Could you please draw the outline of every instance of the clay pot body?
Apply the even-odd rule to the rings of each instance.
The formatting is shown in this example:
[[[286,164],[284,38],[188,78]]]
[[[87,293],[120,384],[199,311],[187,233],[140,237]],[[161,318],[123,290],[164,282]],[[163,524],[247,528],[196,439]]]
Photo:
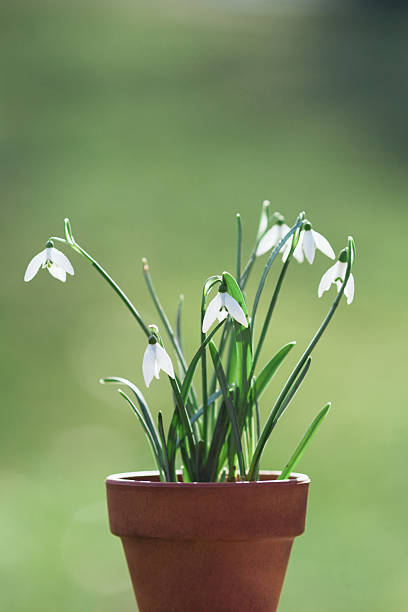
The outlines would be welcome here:
[[[156,472],[140,472],[113,475],[106,479],[110,526],[112,533],[121,537],[140,612],[274,612],[277,608],[293,540],[304,531],[309,478],[301,474],[292,474],[289,480],[276,481],[279,472],[261,472],[259,482],[217,483],[161,483]]]

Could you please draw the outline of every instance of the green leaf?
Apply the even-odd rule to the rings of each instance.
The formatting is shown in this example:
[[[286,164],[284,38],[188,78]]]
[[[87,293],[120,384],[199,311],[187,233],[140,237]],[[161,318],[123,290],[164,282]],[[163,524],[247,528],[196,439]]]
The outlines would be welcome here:
[[[215,344],[211,340],[209,347],[214,366],[229,416],[235,441],[241,479],[246,481],[245,467],[238,424],[234,406],[229,395],[228,386],[223,367]]]
[[[332,404],[329,401],[325,406],[318,414],[310,425],[301,441],[278,478],[278,480],[282,480],[288,478],[298,462],[300,460],[320,425],[327,414]]]
[[[100,380],[101,384],[111,383],[120,384],[125,386],[129,388],[134,394],[140,407],[140,411],[143,417],[145,424],[151,435],[154,441],[157,448],[160,448],[159,437],[150,411],[147,403],[142,393],[137,386],[128,380],[121,377],[107,377]]]
[[[176,454],[178,446],[178,434],[180,426],[179,413],[176,407],[173,413],[172,419],[169,426],[167,438],[167,451],[169,464],[169,468],[170,474],[174,474],[175,479],[175,462]]]
[[[182,340],[181,324],[182,312],[182,308],[184,300],[184,296],[180,294],[177,308],[176,327],[176,337],[179,347],[184,355]]]
[[[165,473],[164,460],[163,462],[162,450],[160,446],[153,438],[140,412],[137,407],[134,403],[129,397],[122,389],[118,389],[119,394],[125,399],[132,409],[141,424],[147,438],[160,473],[162,474]]]
[[[283,401],[279,404],[279,408],[275,407],[272,415],[274,415],[274,425],[275,425],[292,400],[298,390],[304,379],[310,367],[312,358],[310,356],[304,365],[297,378],[290,389]]]
[[[211,482],[217,480],[219,457],[220,453],[224,445],[230,422],[227,413],[225,401],[223,401],[220,407],[217,417],[209,450],[207,455],[207,459],[205,469],[206,480]]]
[[[218,324],[207,337],[201,345],[191,361],[184,378],[183,383],[181,389],[181,396],[184,402],[188,395],[192,382],[196,367],[203,352],[205,348],[215,334],[218,330],[224,323],[225,319]]]
[[[266,422],[256,446],[252,459],[248,475],[248,480],[253,480],[258,470],[260,459],[265,446],[272,432],[278,421],[298,390],[308,371],[311,363],[311,357],[309,357],[293,382],[290,388],[288,388],[285,394],[281,393],[273,409]]]
[[[244,313],[248,322],[248,311],[245,299],[239,286],[237,282],[233,276],[229,272],[224,271],[222,276],[224,281],[226,285],[227,291],[239,304],[244,312]]]
[[[169,380],[172,387],[175,399],[176,405],[178,409],[179,413],[180,423],[184,433],[186,434],[189,443],[190,449],[190,456],[192,460],[195,456],[195,439],[194,432],[191,425],[188,413],[181,394],[177,381],[169,376]]]
[[[261,238],[266,232],[268,228],[268,211],[270,203],[267,200],[263,202],[262,207],[256,238],[258,244]]]
[[[158,427],[159,435],[161,440],[162,448],[162,455],[166,478],[167,481],[174,481],[173,476],[170,472],[170,467],[168,457],[166,441],[163,424],[163,418],[160,410],[158,413]]]
[[[237,242],[236,265],[236,276],[239,282],[241,275],[241,270],[242,248],[242,224],[240,214],[236,214],[237,226]]]
[[[256,382],[256,392],[258,400],[260,398],[275,374],[285,358],[289,353],[296,343],[294,340],[281,348],[264,367],[257,377]]]
[[[197,411],[190,417],[190,421],[192,425],[194,423],[203,415],[204,411],[203,406],[201,406],[198,411]],[[218,390],[212,394],[208,399],[207,402],[207,406],[209,406],[215,401],[222,395],[222,390]],[[227,387],[231,389],[235,386],[232,384]]]

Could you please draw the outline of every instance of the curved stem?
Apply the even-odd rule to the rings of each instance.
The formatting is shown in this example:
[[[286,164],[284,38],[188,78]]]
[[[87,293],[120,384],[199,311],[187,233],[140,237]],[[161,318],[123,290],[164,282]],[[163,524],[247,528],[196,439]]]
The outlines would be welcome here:
[[[259,440],[253,456],[248,476],[248,480],[252,480],[257,470],[262,452],[269,437],[268,426],[274,419],[291,388],[293,384],[328,325],[338,306],[342,297],[351,272],[351,263],[349,263],[343,283],[331,307],[322,323],[307,347],[302,356],[289,377],[276,402],[274,408],[269,417]]]
[[[138,311],[127,296],[119,286],[99,263],[77,243],[73,240],[73,242],[56,237],[52,237],[49,239],[64,243],[72,247],[77,252],[86,258],[98,271],[108,283],[124,303],[127,307],[138,323],[148,338],[151,334],[151,332],[143,321]]]
[[[261,294],[265,284],[268,273],[273,262],[281,250],[283,246],[287,241],[296,231],[303,223],[303,219],[300,215],[297,222],[283,238],[273,250],[269,257],[265,266],[263,274],[260,282],[258,288],[255,298],[252,312],[251,323],[252,334],[253,333],[255,318]]]
[[[254,373],[259,356],[266,336],[267,331],[280,291],[285,276],[292,256],[289,255],[283,266],[274,291],[268,310],[261,332],[255,352],[254,356],[251,370],[249,380],[251,380]]]

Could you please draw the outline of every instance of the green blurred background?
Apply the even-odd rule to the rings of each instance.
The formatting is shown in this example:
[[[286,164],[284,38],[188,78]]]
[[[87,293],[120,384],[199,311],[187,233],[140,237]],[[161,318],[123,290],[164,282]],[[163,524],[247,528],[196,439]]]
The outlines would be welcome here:
[[[150,468],[154,465],[139,426],[115,390],[97,385],[100,375],[123,375],[142,385],[141,363],[146,340],[118,300],[86,262],[68,251],[77,273],[63,285],[42,271],[29,286],[23,283],[24,268],[49,235],[63,233],[63,218],[70,215],[77,240],[100,260],[128,292],[149,322],[158,321],[142,279],[140,258],[147,255],[157,289],[172,319],[180,291],[185,295],[184,338],[190,356],[199,341],[198,312],[202,282],[208,275],[234,269],[235,212],[242,213],[246,254],[251,248],[262,200],[266,198],[292,222],[302,209],[338,251],[352,232],[358,249],[355,302],[349,307],[342,303],[335,321],[317,349],[307,382],[276,430],[264,457],[265,468],[281,468],[314,415],[331,398],[334,408],[298,469],[312,476],[307,532],[295,544],[280,606],[280,612],[404,611],[408,609],[406,516],[407,508],[406,477],[402,470],[408,423],[405,394],[407,288],[406,284],[408,43],[406,14],[395,4],[360,4],[352,10],[337,5],[294,2],[172,2],[3,0],[1,8],[1,189],[3,279],[2,284],[2,384],[0,546],[0,610],[21,612],[126,611],[136,610],[120,542],[108,532],[103,478],[109,473]],[[269,411],[280,384],[331,304],[330,296],[317,300],[317,284],[330,261],[319,253],[313,266],[293,264],[260,362],[285,342],[296,338],[299,347],[263,400],[263,416]],[[164,377],[145,392],[153,411],[170,411],[168,386]],[[255,267],[259,276],[265,259]]]

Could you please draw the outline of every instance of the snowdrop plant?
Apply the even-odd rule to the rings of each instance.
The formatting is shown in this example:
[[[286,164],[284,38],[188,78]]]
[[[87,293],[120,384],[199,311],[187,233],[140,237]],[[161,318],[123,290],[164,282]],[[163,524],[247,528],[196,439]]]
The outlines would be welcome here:
[[[301,386],[310,368],[312,353],[331,320],[344,294],[349,305],[354,298],[354,279],[352,273],[355,256],[354,240],[349,238],[337,261],[322,277],[318,289],[319,298],[335,283],[337,293],[325,317],[289,375],[264,423],[261,422],[259,402],[278,369],[295,346],[294,341],[285,344],[258,369],[258,364],[264,343],[285,277],[292,260],[313,262],[316,248],[333,260],[335,255],[327,239],[312,228],[304,213],[300,213],[291,228],[279,213],[269,214],[270,202],[264,201],[262,208],[256,239],[246,265],[242,267],[242,219],[237,215],[236,275],[226,271],[210,276],[203,284],[198,325],[199,344],[194,355],[188,359],[183,349],[181,325],[183,298],[179,299],[175,329],[171,325],[154,287],[147,260],[143,258],[143,275],[168,341],[165,346],[157,325],[147,324],[130,299],[107,272],[74,238],[69,219],[65,219],[65,237],[49,237],[44,249],[29,262],[24,279],[31,281],[42,266],[58,279],[65,282],[67,273],[73,275],[74,271],[67,257],[53,246],[60,243],[73,250],[91,264],[117,294],[146,336],[147,343],[141,365],[146,388],[163,372],[167,377],[170,387],[173,409],[167,424],[161,411],[154,417],[143,394],[133,382],[118,376],[104,378],[100,382],[117,384],[119,393],[130,406],[140,423],[149,443],[162,481],[178,481],[177,463],[181,463],[183,481],[191,482],[206,481],[213,482],[257,479],[262,455],[271,434]],[[279,479],[287,479],[331,407],[328,402],[316,416],[281,473]],[[246,285],[257,258],[268,253],[251,308],[246,293]],[[270,270],[276,260],[281,267],[273,290],[266,284]],[[262,297],[267,303],[266,317],[258,327],[258,308]],[[174,371],[173,360],[178,364],[178,374]],[[283,255],[281,265],[278,259],[279,254]]]

